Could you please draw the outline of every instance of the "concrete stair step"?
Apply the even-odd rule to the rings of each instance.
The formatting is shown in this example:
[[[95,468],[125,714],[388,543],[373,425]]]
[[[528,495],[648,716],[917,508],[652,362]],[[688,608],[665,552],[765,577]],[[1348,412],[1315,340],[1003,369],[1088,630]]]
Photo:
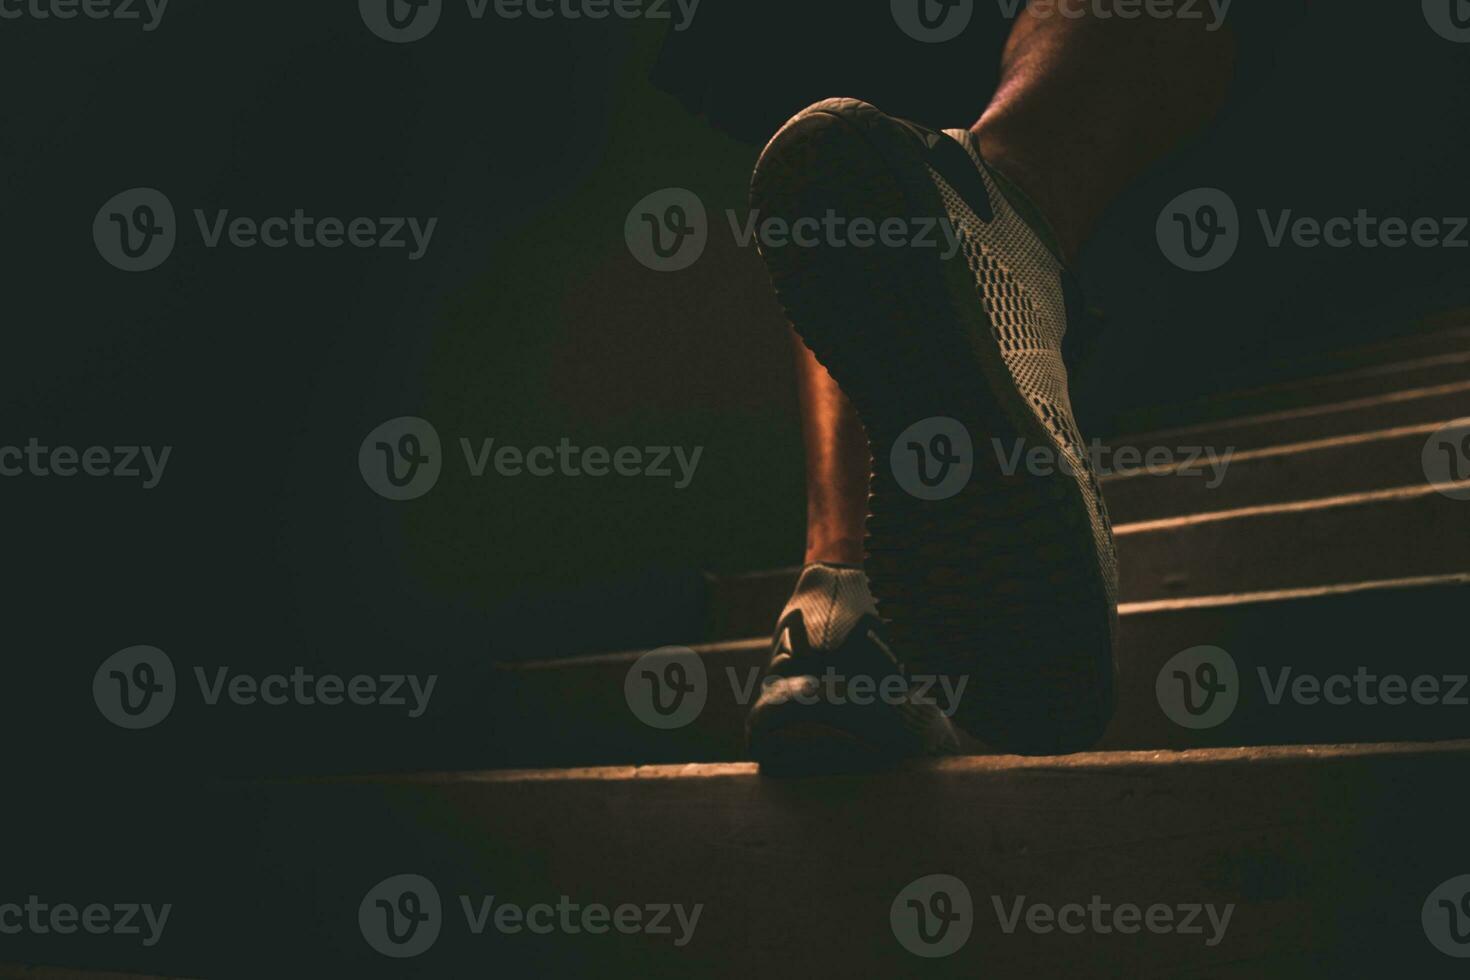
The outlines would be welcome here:
[[[1374,703],[1356,694],[1359,670],[1375,677],[1433,678],[1445,700],[1470,700],[1470,687],[1456,691],[1457,678],[1470,672],[1458,639],[1470,590],[1470,573],[1126,604],[1120,610],[1120,674],[1117,714],[1100,747],[1116,749],[1175,749],[1215,746],[1434,739],[1470,737],[1470,703],[1415,704],[1412,692],[1388,691],[1407,703],[1387,704],[1377,697],[1381,681],[1365,680]],[[512,695],[500,721],[512,736],[495,749],[506,767],[739,760],[744,757],[743,721],[769,651],[769,640],[760,638],[688,647],[697,664],[689,671],[704,699],[701,709],[670,730],[651,727],[645,693],[634,672],[643,651],[525,664],[509,672]],[[1233,678],[1234,701],[1223,691],[1219,709],[1197,719],[1181,707],[1182,684],[1172,676],[1175,668],[1197,678],[1199,663],[1171,664],[1181,653],[1203,647],[1218,648],[1225,655],[1210,654],[1223,683]],[[1329,703],[1344,697],[1343,683],[1350,685],[1347,704]],[[1329,690],[1312,694],[1313,678]]]
[[[1272,530],[1290,519],[1260,511],[1257,521],[1245,521],[1247,509],[1318,500],[1339,502],[1323,509],[1322,528],[1335,529],[1366,512],[1341,501],[1361,495],[1426,485],[1425,445],[1447,426],[1456,437],[1470,434],[1470,333],[1465,312],[1441,318],[1447,328],[1310,357],[1295,368],[1305,377],[1205,399],[1174,416],[1201,420],[1184,426],[1119,436],[1099,444],[1100,475],[1114,524],[1121,527],[1195,515],[1240,512],[1227,527]],[[1125,600],[1364,578],[1383,578],[1448,570],[1435,555],[1424,569],[1402,569],[1408,542],[1392,542],[1380,565],[1361,569],[1327,562],[1334,574],[1289,576],[1296,562],[1274,565],[1278,578],[1258,583],[1216,570],[1194,570],[1181,561],[1181,545],[1209,534],[1180,524],[1171,543],[1156,532],[1121,543]],[[689,640],[723,641],[766,632],[791,590],[797,569],[708,575],[705,629]],[[1442,501],[1399,502],[1384,508],[1403,520],[1423,511],[1436,526],[1451,515]],[[996,447],[980,439],[977,452],[1013,453],[1015,447]],[[1138,548],[1146,560],[1135,563],[1127,553]],[[1375,535],[1362,550],[1377,548]]]
[[[119,947],[114,936],[5,935],[0,975],[28,977],[257,976],[265,972],[367,976],[635,974],[649,976],[793,975],[1334,977],[1394,972],[1426,977],[1461,975],[1470,895],[1470,840],[1462,831],[1461,785],[1470,754],[1470,710],[1461,637],[1470,571],[1455,545],[1464,539],[1463,506],[1423,482],[1422,445],[1443,423],[1470,416],[1470,331],[1462,327],[1329,356],[1330,373],[1200,400],[1174,416],[1191,424],[1114,440],[1136,448],[1202,446],[1243,451],[1217,488],[1178,474],[1108,476],[1125,572],[1118,714],[1096,752],[1054,759],[972,754],[869,775],[772,781],[741,761],[743,716],[768,651],[764,638],[706,645],[688,651],[704,707],[680,728],[655,728],[629,680],[642,652],[501,667],[465,664],[432,731],[403,726],[373,733],[365,755],[388,761],[461,756],[512,769],[192,784],[178,763],[191,757],[159,735],[117,761],[115,787],[99,777],[16,787],[16,800],[47,799],[46,807],[17,806],[25,849],[6,873],[17,895],[51,888],[50,899],[177,901],[165,943]],[[692,929],[670,916],[671,934],[554,928],[554,935],[473,931],[459,897],[516,904],[700,907]],[[405,890],[381,884],[400,875],[419,875],[442,901],[435,940],[411,959],[382,955],[362,927]],[[765,632],[790,587],[790,572],[728,578],[717,585],[719,628]],[[1191,919],[1200,932],[1102,929],[1089,916],[1100,905],[1225,910]],[[1077,906],[1077,932],[1003,922],[1017,901],[1026,909]],[[918,909],[954,915],[947,957],[920,935]],[[228,746],[192,737],[201,752],[224,757]],[[278,738],[301,740],[308,729],[288,726]]]
[[[771,781],[744,764],[458,773],[241,783],[213,787],[206,806],[180,816],[216,821],[179,837],[182,823],[120,819],[138,852],[108,874],[130,873],[126,895],[155,896],[166,881],[150,868],[192,862],[195,891],[179,897],[163,943],[128,950],[129,969],[198,976],[624,976],[1287,977],[1463,976],[1461,953],[1440,899],[1457,908],[1469,885],[1470,837],[1464,834],[1461,794],[1470,741],[1427,744],[1339,745],[1088,754],[1059,758],[956,758],[875,775]],[[422,949],[378,943],[410,957],[383,956],[365,937],[387,921],[385,908],[418,913]],[[30,961],[66,962],[54,937],[19,937],[11,948]],[[948,932],[927,922],[928,943],[918,930],[920,909],[951,918]],[[97,877],[86,886],[94,894],[117,894],[123,880]],[[72,853],[83,860],[116,840],[83,840]],[[491,918],[479,934],[470,919],[492,895]],[[216,846],[206,862],[193,849],[210,839]]]
[[[1201,513],[1115,526],[1120,568],[1120,593],[1125,602],[1250,590],[1278,589],[1358,579],[1387,579],[1470,571],[1470,555],[1462,545],[1470,531],[1470,511],[1465,502],[1439,491],[1455,488],[1470,499],[1469,480],[1440,489],[1427,483],[1333,497]]]
[[[1281,361],[1271,369],[1275,378],[1262,384],[1259,376],[1239,375],[1239,383],[1231,384],[1229,378],[1201,380],[1227,386],[1224,390],[1184,403],[1129,413],[1117,420],[1116,433],[1157,428],[1159,416],[1180,424],[1198,424],[1272,411],[1351,400],[1441,384],[1470,377],[1470,327],[1464,326],[1470,312],[1461,312],[1455,318],[1456,325],[1359,346]]]
[[[1175,470],[1164,467],[1123,469],[1112,466],[1101,478],[1111,517],[1120,524],[1213,511],[1322,498],[1414,485],[1427,479],[1423,459],[1426,443],[1439,432],[1462,437],[1470,432],[1470,420],[1443,419],[1390,429],[1337,436],[1233,453],[1219,479],[1212,474],[1205,459],[1186,467],[1181,459]]]
[[[1470,492],[1470,481],[1436,486],[1422,479],[1418,484],[1350,493],[1324,498],[1238,506],[1114,525],[1120,571],[1120,594],[1124,602],[1144,602],[1162,598],[1280,589],[1359,580],[1379,580],[1470,571],[1470,556],[1463,546],[1470,518],[1465,502],[1440,490]],[[730,576],[709,577],[709,638],[720,639],[768,633],[794,586],[798,567]],[[1250,485],[1241,496],[1259,490],[1266,474],[1245,476]]]
[[[1427,353],[1412,353],[1397,349],[1384,350],[1376,361],[1291,381],[1249,387],[1206,397],[1185,405],[1171,407],[1167,412],[1171,418],[1194,424],[1222,421],[1241,416],[1359,399],[1470,379],[1470,331],[1457,331],[1440,339],[1445,349]]]
[[[1323,403],[1310,402],[1296,407],[1255,412],[1218,420],[1139,433],[1112,439],[1113,446],[1133,446],[1145,451],[1151,447],[1207,446],[1244,451],[1384,430],[1470,416],[1470,380],[1460,380]]]

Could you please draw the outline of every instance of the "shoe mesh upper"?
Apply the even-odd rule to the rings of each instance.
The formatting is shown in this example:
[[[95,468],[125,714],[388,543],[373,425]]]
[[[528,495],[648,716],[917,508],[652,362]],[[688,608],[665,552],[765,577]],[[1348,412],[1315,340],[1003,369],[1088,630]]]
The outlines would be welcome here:
[[[930,170],[974,278],[1003,360],[1023,396],[1054,439],[1078,480],[1088,507],[1110,602],[1116,602],[1116,562],[1111,526],[1101,490],[1086,445],[1074,419],[1061,343],[1067,329],[1067,312],[1061,284],[1062,266],[996,187],[980,157],[973,135],[960,129],[946,132],[966,149],[983,177],[994,218],[986,223],[936,171]]]
[[[864,572],[859,569],[812,563],[803,570],[795,590],[779,619],[784,621],[792,609],[800,609],[806,629],[808,645],[814,650],[834,650],[842,645],[851,631],[865,615],[877,617],[877,609]]]

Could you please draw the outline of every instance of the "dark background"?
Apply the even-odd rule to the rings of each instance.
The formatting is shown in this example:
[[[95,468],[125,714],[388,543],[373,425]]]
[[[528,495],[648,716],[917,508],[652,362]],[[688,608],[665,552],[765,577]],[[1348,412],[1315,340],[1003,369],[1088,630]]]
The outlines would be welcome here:
[[[295,727],[257,709],[181,707],[158,731],[122,734],[98,717],[89,695],[93,671],[112,652],[139,643],[165,649],[190,687],[192,668],[442,673],[434,712],[484,713],[485,740],[516,737],[495,727],[493,662],[687,641],[702,617],[699,571],[760,569],[799,561],[804,512],[798,422],[786,332],[755,252],[732,244],[723,211],[740,210],[757,148],[716,130],[648,82],[666,26],[649,22],[472,21],[452,2],[432,36],[407,46],[379,41],[348,4],[247,5],[173,2],[157,31],[112,21],[0,21],[0,201],[5,277],[0,444],[173,446],[162,485],[145,492],[135,480],[4,478],[9,736],[22,766],[193,767],[381,766],[406,729],[371,735],[319,713]],[[1141,410],[1197,396],[1300,353],[1403,327],[1467,300],[1467,252],[1266,250],[1256,229],[1229,267],[1207,276],[1175,271],[1154,244],[1154,221],[1165,201],[1197,185],[1227,189],[1253,226],[1257,206],[1323,218],[1368,210],[1411,218],[1470,214],[1466,112],[1470,51],[1430,32],[1416,2],[1250,15],[1238,91],[1221,120],[1120,199],[1080,264],[1090,297],[1107,311],[1107,340],[1078,397],[1087,431],[1103,435]],[[732,72],[801,74],[786,112],[839,93],[880,101],[894,74],[922,72],[937,93],[929,124],[967,126],[983,107],[994,68],[967,50],[942,51],[894,37],[884,78],[842,76],[853,91],[819,91],[805,28],[776,22],[725,37],[721,64]],[[193,208],[241,215],[438,216],[430,252],[416,263],[401,251],[202,248]],[[468,477],[458,437],[502,443],[704,447],[694,485],[642,479]],[[99,258],[89,228],[103,201],[133,186],[157,187],[170,197],[186,230],[170,260],[151,273],[123,274]],[[405,414],[433,421],[449,454],[438,486],[422,499],[396,504],[371,493],[357,471],[358,444],[380,422]],[[637,264],[622,239],[633,203],[669,185],[694,189],[713,216],[710,249],[691,270],[662,275]],[[444,753],[394,757],[407,766],[444,763]],[[460,743],[452,760],[473,765],[479,746]]]

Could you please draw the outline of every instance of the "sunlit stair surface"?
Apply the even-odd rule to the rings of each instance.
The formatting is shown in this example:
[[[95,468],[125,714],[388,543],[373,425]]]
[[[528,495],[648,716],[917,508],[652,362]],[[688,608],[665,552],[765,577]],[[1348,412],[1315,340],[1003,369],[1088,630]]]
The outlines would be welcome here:
[[[292,722],[272,737],[299,745],[295,778],[179,778],[184,752],[167,730],[136,734],[154,769],[69,781],[13,803],[16,838],[34,844],[5,874],[15,895],[98,896],[172,904],[167,933],[153,946],[82,934],[0,934],[0,975],[31,978],[208,976],[1091,977],[1302,978],[1463,976],[1470,960],[1470,835],[1464,830],[1470,755],[1470,663],[1463,638],[1470,583],[1470,461],[1470,331],[1461,315],[1433,329],[1316,358],[1289,375],[1177,408],[1167,429],[1140,415],[1132,434],[1107,439],[1108,450],[1204,447],[1231,461],[1215,474],[1123,466],[1103,476],[1123,566],[1117,716],[1094,752],[1022,759],[970,741],[961,755],[860,774],[770,778],[743,759],[742,724],[768,652],[767,634],[796,574],[791,568],[708,576],[705,630],[662,650],[612,650],[569,659],[466,663],[423,724],[337,731],[356,753],[355,776],[312,771],[313,732]],[[647,666],[681,663],[680,705],[674,714],[649,711]],[[244,751],[249,739],[222,732],[212,752]],[[139,804],[96,813],[96,800],[135,799]]]
[[[687,976],[1226,977],[1459,976],[1464,964],[1436,946],[1456,942],[1438,902],[1463,895],[1470,845],[1463,831],[1463,782],[1470,742],[1083,753],[1055,758],[973,757],[928,763],[878,775],[771,780],[746,763],[475,772],[220,784],[160,814],[123,813],[112,825],[129,843],[82,839],[67,857],[89,868],[61,875],[22,863],[7,876],[22,891],[45,879],[51,897],[80,882],[100,893],[175,904],[163,942],[120,946],[106,937],[6,937],[12,962],[45,962],[63,947],[69,966],[161,976]],[[385,944],[390,923],[402,944]]]

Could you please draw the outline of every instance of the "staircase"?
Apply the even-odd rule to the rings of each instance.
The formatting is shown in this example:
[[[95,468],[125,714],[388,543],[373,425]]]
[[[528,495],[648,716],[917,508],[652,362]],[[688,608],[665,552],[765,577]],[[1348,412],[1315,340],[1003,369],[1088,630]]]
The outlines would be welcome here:
[[[766,635],[793,582],[795,569],[708,578],[708,629],[675,651],[703,706],[655,728],[630,675],[647,650],[501,667],[489,678],[506,743],[483,746],[484,771],[217,783],[202,797],[157,790],[173,809],[168,828],[142,812],[118,817],[129,850],[181,849],[170,827],[199,827],[227,856],[179,860],[153,880],[181,903],[171,942],[122,958],[100,947],[75,965],[189,975],[562,976],[576,974],[659,976],[1251,977],[1464,976],[1470,959],[1470,837],[1464,819],[1470,763],[1470,661],[1465,642],[1470,582],[1470,317],[1299,365],[1294,379],[1179,406],[1165,426],[1108,441],[1146,463],[1153,448],[1233,450],[1223,474],[1126,465],[1104,478],[1122,563],[1119,707],[1097,751],[1055,759],[973,754],[875,775],[769,780],[742,759],[742,718],[767,653]],[[496,907],[635,905],[645,926],[663,905],[701,912],[687,933],[672,910],[660,930],[569,916],[546,935],[493,925]],[[360,928],[359,909],[412,892],[433,938],[418,956],[379,954]],[[149,880],[143,857],[118,855],[118,880]],[[42,948],[8,957],[0,936],[0,960],[50,962]]]

